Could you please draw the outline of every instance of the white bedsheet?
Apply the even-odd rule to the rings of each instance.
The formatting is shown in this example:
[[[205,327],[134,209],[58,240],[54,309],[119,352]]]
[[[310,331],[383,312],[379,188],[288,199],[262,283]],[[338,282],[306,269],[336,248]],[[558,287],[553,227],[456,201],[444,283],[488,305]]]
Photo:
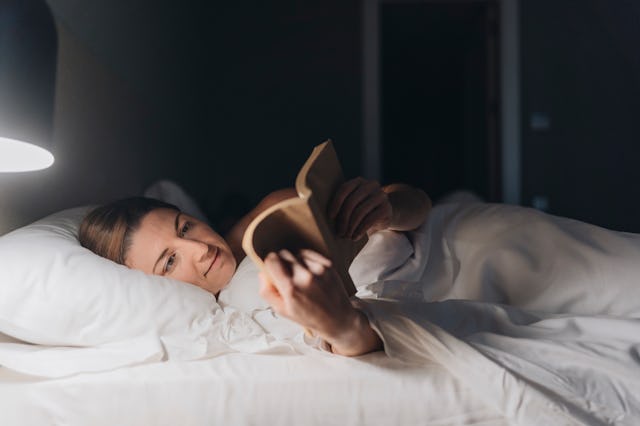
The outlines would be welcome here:
[[[201,361],[156,363],[102,373],[77,375],[72,377],[46,380],[17,375],[5,369],[0,369],[0,423],[4,425],[136,426],[265,425],[325,426],[372,425],[500,425],[502,416],[441,367],[431,362],[418,367],[403,365],[378,353],[354,360],[317,352],[306,356],[229,354]]]
[[[534,317],[516,309],[477,302],[455,301],[428,303],[369,301],[366,306],[385,343],[385,350],[391,357],[418,364],[436,362],[469,387],[488,405],[503,414],[510,424],[531,425],[598,425],[603,424],[636,425],[640,416],[640,373],[638,358],[638,337],[640,328],[637,322],[609,317],[558,316]],[[450,318],[452,311],[461,316],[458,320]]]

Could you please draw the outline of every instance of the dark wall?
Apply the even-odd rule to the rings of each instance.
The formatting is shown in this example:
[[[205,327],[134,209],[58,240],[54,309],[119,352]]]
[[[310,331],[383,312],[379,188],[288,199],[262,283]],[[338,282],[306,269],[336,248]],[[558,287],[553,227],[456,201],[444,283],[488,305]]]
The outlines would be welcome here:
[[[179,121],[199,109],[204,98],[200,94],[202,82],[206,77],[203,65],[204,49],[208,45],[205,11],[205,2],[198,0],[185,0],[178,8],[175,2],[164,0],[136,0],[127,2],[108,0],[47,0],[56,17],[106,68],[122,79],[136,95],[146,100],[149,105],[165,111]]]
[[[334,140],[348,177],[360,173],[361,94],[360,1],[309,1],[295,0],[272,2],[211,2],[188,0],[180,3],[152,0],[137,0],[132,2],[48,0],[58,18],[83,45],[139,99],[149,112],[144,131],[149,136],[121,154],[133,158],[148,158],[138,166],[159,178],[168,177],[183,185],[201,202],[206,212],[215,219],[230,211],[246,209],[273,189],[293,185],[295,174],[315,145],[330,137]]]
[[[291,185],[298,169],[314,145],[327,138],[334,139],[348,177],[361,173],[361,1],[313,0],[226,2],[185,1],[177,8],[174,2],[143,0],[133,2],[52,0],[48,1],[70,33],[140,99],[149,112],[138,142],[128,144],[129,156],[138,162],[142,177],[170,177],[187,187],[203,204],[206,211],[214,217],[232,209],[223,199],[230,197],[241,211],[274,188]],[[635,182],[640,181],[640,168],[635,167],[640,109],[640,53],[636,42],[640,40],[639,5],[631,0],[521,0],[522,140],[523,204],[530,205],[535,196],[548,201],[548,211],[618,229],[640,231],[640,202],[635,201]],[[529,125],[533,113],[538,113],[537,129]],[[108,127],[119,125],[106,120],[101,125]],[[84,103],[91,109],[91,92]]]
[[[458,2],[408,3],[391,2],[380,7],[382,158],[383,181],[388,182],[405,182],[422,188],[435,200],[461,188],[473,191],[488,200],[498,201],[491,192],[489,174],[489,143],[487,135],[487,83],[489,79],[487,67],[487,4],[479,2],[469,3]]]
[[[640,36],[640,3],[629,0],[521,0],[522,126],[523,203],[530,204],[536,195],[548,199],[548,210],[553,213],[589,221],[607,227],[629,231],[640,231],[640,201],[638,187],[640,172],[637,162],[640,155]],[[531,124],[531,117],[537,112],[539,122]]]
[[[217,211],[222,194],[242,191],[252,202],[275,186],[289,185],[298,167],[312,146],[326,137],[334,138],[348,175],[360,173],[361,134],[360,1],[290,1],[268,3],[252,2],[213,7],[209,10],[208,91],[209,152],[215,160],[194,169],[199,174],[207,169],[206,164],[215,165],[213,187],[199,186],[200,197],[208,200],[208,211]],[[640,4],[631,0],[521,0],[522,168],[522,203],[530,206],[535,198],[552,213],[584,220],[615,229],[640,231],[640,201],[636,202],[635,182],[640,182],[640,168],[635,166],[640,135],[637,119],[640,115],[640,25]],[[539,122],[531,124],[532,116],[537,116]],[[200,182],[200,176],[193,176],[193,182]]]
[[[347,176],[354,176],[360,172],[361,97],[360,8],[358,1],[322,0],[275,2],[228,2],[223,6],[218,3],[210,9],[210,45],[206,51],[209,73],[207,92],[209,137],[203,143],[210,155],[197,170],[203,181],[213,177],[212,188],[200,187],[200,196],[208,199],[208,211],[217,212],[220,198],[212,197],[206,191],[214,190],[217,196],[240,191],[253,202],[274,188],[292,185],[297,171],[313,147],[327,138],[333,139]]]

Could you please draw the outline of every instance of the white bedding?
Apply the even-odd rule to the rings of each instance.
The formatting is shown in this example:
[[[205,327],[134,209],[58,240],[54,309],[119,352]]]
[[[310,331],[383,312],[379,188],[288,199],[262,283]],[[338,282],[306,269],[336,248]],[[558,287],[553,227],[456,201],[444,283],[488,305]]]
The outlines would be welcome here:
[[[238,277],[247,276],[219,298],[228,316],[252,334],[243,346],[241,335],[224,338],[239,351],[281,351],[278,355],[239,353],[224,354],[198,361],[153,363],[96,374],[85,374],[50,380],[28,378],[0,369],[0,411],[19,424],[319,424],[608,424],[635,425],[640,417],[640,261],[640,237],[515,207],[474,204],[440,206],[433,210],[425,227],[407,235],[380,232],[365,248],[350,270],[365,300],[363,307],[384,341],[388,358],[379,352],[360,359],[344,359],[312,349],[298,355],[277,344],[281,338],[300,345],[298,329],[272,316],[259,300],[242,306],[255,284],[249,266],[243,266]]]
[[[640,422],[640,241],[640,235],[614,232],[573,220],[546,215],[530,209],[496,205],[476,204],[443,206],[434,209],[426,226],[409,235],[415,250],[405,266],[369,287],[372,293],[403,300],[399,302],[369,301],[365,306],[385,342],[385,349],[390,356],[418,363],[432,361],[439,363],[515,424],[606,424],[635,425]]]
[[[496,410],[486,406],[476,395],[438,365],[431,363],[417,367],[403,365],[377,353],[355,360],[317,352],[313,355],[299,356],[229,354],[201,361],[149,364],[97,374],[83,374],[61,379],[41,380],[19,376],[5,369],[0,370],[0,422],[4,425],[58,425],[127,426],[156,425],[160,426],[249,425],[337,425],[414,425],[423,424],[446,425],[473,424],[497,425],[504,424]]]

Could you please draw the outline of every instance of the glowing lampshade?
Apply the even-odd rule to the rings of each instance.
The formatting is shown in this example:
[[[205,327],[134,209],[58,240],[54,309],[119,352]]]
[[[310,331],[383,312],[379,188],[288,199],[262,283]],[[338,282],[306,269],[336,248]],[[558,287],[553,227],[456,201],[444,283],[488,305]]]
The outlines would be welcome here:
[[[30,171],[43,169],[52,165],[54,161],[53,155],[47,150],[36,145],[7,138],[0,137],[0,171],[9,172]]]
[[[53,17],[46,3],[42,0],[0,0],[0,172],[11,172],[37,170],[49,167],[54,162],[53,155],[49,152],[52,137],[56,66],[57,60],[57,35]]]

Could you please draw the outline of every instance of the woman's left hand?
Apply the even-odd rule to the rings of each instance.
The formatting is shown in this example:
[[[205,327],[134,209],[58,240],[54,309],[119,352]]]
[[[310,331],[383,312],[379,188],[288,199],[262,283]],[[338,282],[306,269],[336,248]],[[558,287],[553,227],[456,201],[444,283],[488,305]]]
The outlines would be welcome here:
[[[367,233],[371,233],[388,228],[391,222],[393,210],[388,197],[381,187],[378,182],[357,177],[342,184],[335,193],[328,210],[329,217],[334,220],[336,233],[338,237],[356,240],[361,238]]]
[[[268,302],[277,313],[294,321],[313,332],[317,336],[325,340],[331,347],[332,352],[348,356],[359,355],[382,348],[382,342],[370,326],[367,318],[362,312],[354,307],[349,299],[339,276],[327,258],[311,250],[303,250],[296,256],[286,250],[282,250],[278,253],[269,253],[265,259],[265,266],[268,276],[261,273],[260,295]]]
[[[287,250],[282,250],[278,253],[269,253],[264,260],[269,277],[261,274],[261,283],[260,294],[273,308],[277,313],[286,317],[313,331],[324,338],[329,339],[333,336],[341,334],[342,328],[350,326],[356,309],[352,306],[339,276],[332,266],[331,261],[318,253],[302,249],[297,257]]]

